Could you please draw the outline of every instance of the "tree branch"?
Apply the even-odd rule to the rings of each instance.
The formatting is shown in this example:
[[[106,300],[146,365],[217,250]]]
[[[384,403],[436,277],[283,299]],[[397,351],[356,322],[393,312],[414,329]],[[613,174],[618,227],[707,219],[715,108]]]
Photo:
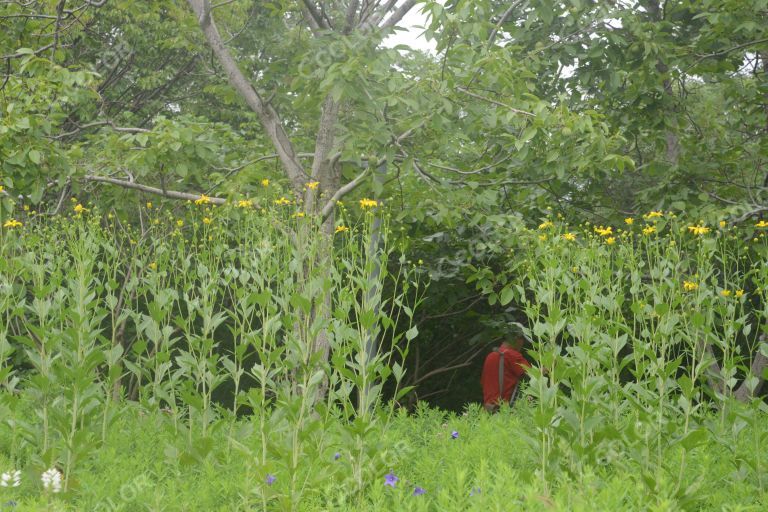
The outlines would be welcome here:
[[[533,117],[537,116],[533,113],[515,108],[506,104],[493,99],[476,94],[463,87],[456,88],[461,92],[470,96],[487,102],[492,104],[506,108],[515,113],[523,115]]]
[[[738,217],[733,219],[733,223],[739,223],[744,221],[752,217],[759,215],[760,213],[768,211],[768,206],[762,206],[746,212],[742,215]]]
[[[323,17],[322,13],[318,10],[316,5],[310,0],[303,0],[303,4],[306,10],[312,19],[319,28],[326,30],[331,30],[331,28]]]
[[[518,1],[513,2],[502,15],[489,36],[488,40],[486,44],[489,46],[493,43],[497,34],[501,27],[506,21],[513,11],[521,2],[521,0],[516,0]]]
[[[99,121],[77,126],[75,130],[58,135],[50,138],[58,140],[67,137],[89,128],[99,126],[109,126],[114,130],[118,132],[131,133],[148,133],[152,130],[142,128],[130,127],[122,127],[116,126],[112,120],[107,120],[105,121]]]
[[[187,0],[197,16],[199,23],[210,46],[226,73],[229,81],[248,105],[258,116],[262,125],[275,148],[285,172],[296,190],[300,190],[308,178],[290,141],[277,112],[269,103],[264,101],[241,71],[230,53],[223,43],[221,37],[210,13],[210,5],[208,0]]]
[[[386,14],[391,11],[396,4],[398,0],[388,0],[386,4],[377,10],[375,5],[369,15],[366,21],[360,27],[362,31],[366,31],[373,28],[377,27]]]
[[[407,0],[380,26],[384,29],[393,27],[399,23],[402,19],[416,4],[416,0]]]
[[[143,192],[174,199],[189,200],[195,200],[200,199],[201,195],[197,195],[189,193],[166,190],[123,180],[103,176],[87,175],[83,179],[92,182],[107,183],[129,189],[137,190]],[[226,199],[214,197],[209,198],[210,203],[218,205],[222,205],[226,203]]]
[[[366,178],[370,171],[371,167],[370,165],[365,169],[356,177],[354,179],[338,189],[330,199],[326,203],[320,213],[323,219],[327,218],[333,210],[334,207],[339,200],[347,194],[352,191]]]

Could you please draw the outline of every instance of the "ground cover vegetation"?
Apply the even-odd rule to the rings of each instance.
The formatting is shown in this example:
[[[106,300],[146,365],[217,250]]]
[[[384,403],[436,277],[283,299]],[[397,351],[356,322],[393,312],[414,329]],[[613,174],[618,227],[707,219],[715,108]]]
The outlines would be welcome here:
[[[514,507],[536,510],[760,510],[765,507],[767,298],[768,4],[763,0],[597,2],[580,0],[318,1],[235,1],[10,0],[0,6],[0,510],[505,510]],[[514,326],[521,327],[531,341],[526,355],[537,364],[515,409],[489,417],[478,408],[481,357]],[[384,46],[385,39],[413,11],[421,11],[434,52]]]

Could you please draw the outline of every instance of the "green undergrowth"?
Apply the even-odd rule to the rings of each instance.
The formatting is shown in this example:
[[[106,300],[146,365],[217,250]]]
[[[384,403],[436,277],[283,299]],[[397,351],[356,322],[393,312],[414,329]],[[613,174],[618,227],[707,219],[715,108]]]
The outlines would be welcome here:
[[[318,461],[301,476],[313,486],[303,494],[298,510],[489,510],[670,510],[764,510],[768,496],[753,473],[741,471],[739,461],[753,455],[768,456],[764,442],[755,446],[754,439],[765,439],[768,429],[763,421],[742,430],[734,447],[712,441],[687,452],[688,464],[681,482],[673,471],[655,474],[654,490],[640,477],[629,460],[623,463],[621,453],[600,467],[586,467],[576,475],[564,470],[544,482],[535,469],[538,459],[533,447],[531,423],[535,408],[522,404],[492,417],[473,406],[460,416],[425,407],[411,414],[399,413],[381,435],[377,449],[386,452],[378,475],[370,477],[362,494],[354,495],[344,486],[353,465],[343,445],[343,430],[332,423],[326,426],[327,449],[318,451],[326,461]],[[78,468],[69,491],[49,498],[41,491],[39,472],[29,455],[14,448],[12,435],[6,429],[0,439],[0,470],[15,466],[22,470],[22,485],[15,489],[0,487],[1,511],[226,511],[263,509],[260,496],[271,496],[266,509],[281,510],[280,495],[289,489],[278,464],[267,470],[275,481],[268,486],[263,469],[255,466],[238,446],[259,446],[252,418],[215,430],[209,444],[190,451],[183,436],[176,436],[167,413],[149,413],[131,407],[112,428],[104,445],[92,451]],[[682,452],[673,448],[664,454],[673,469]],[[385,485],[388,474],[398,478],[394,486]],[[708,434],[715,440],[719,432],[711,430]],[[413,494],[417,487],[425,493]]]

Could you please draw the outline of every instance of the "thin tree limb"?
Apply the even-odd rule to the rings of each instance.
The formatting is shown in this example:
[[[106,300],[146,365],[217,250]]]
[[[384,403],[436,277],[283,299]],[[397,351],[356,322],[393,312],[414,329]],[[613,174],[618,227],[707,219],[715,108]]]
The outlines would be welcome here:
[[[518,1],[513,2],[502,15],[489,36],[488,40],[486,44],[489,47],[493,42],[502,25],[504,24],[513,11],[521,2],[521,0],[516,0]]]
[[[487,102],[492,104],[506,108],[515,113],[523,115],[533,117],[537,116],[533,113],[518,109],[506,104],[490,98],[474,93],[463,87],[456,88],[461,92],[470,96]]]
[[[370,172],[371,167],[370,165],[365,169],[356,177],[351,181],[339,188],[327,202],[320,212],[322,218],[325,219],[333,212],[333,208],[340,199],[355,189],[367,176]]]
[[[381,26],[382,29],[391,28],[398,24],[402,19],[416,4],[416,0],[406,0]]]
[[[262,125],[275,148],[286,174],[296,190],[301,190],[307,179],[307,175],[284,128],[280,117],[272,105],[264,101],[239,68],[231,54],[225,46],[218,30],[210,14],[210,5],[208,0],[187,0],[195,14],[210,46],[226,73],[230,83],[238,92],[248,105],[258,116]]]
[[[112,120],[108,120],[104,121],[101,121],[89,123],[82,125],[80,125],[74,130],[52,137],[52,139],[62,139],[80,132],[86,129],[99,126],[108,126],[117,132],[132,133],[150,133],[151,130],[142,128],[132,127],[122,127],[115,125]]]
[[[192,201],[200,199],[201,195],[192,194],[190,193],[166,190],[137,183],[103,176],[87,175],[83,179],[91,182],[106,183],[126,188],[173,199],[190,200]],[[209,197],[209,203],[217,205],[222,205],[227,202],[225,198]]]

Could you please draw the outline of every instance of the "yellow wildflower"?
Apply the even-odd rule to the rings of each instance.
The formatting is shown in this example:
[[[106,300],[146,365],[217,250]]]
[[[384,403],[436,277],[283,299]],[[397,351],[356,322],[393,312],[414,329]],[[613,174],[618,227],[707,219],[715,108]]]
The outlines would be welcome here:
[[[23,204],[23,210],[25,211],[29,211],[30,209],[29,205],[25,204],[24,206]]]
[[[710,229],[709,228],[702,225],[697,225],[699,226],[688,226],[688,230],[695,235],[703,235],[709,233]]]
[[[158,219],[154,219],[153,222],[154,225],[158,225],[160,224],[160,220]]]
[[[542,234],[538,236],[539,240],[541,241],[545,241],[547,239],[547,235],[543,234]]]
[[[4,192],[4,188],[1,184],[0,186],[0,193],[3,193]]]
[[[735,291],[735,297],[738,298],[742,297],[745,293],[743,289],[740,289]]]
[[[761,228],[765,228],[768,227],[768,221],[762,220],[755,224],[755,227]]]
[[[364,209],[368,208],[372,208],[378,206],[378,202],[375,200],[370,199],[366,198],[364,198],[359,201],[360,207]]]
[[[724,289],[720,291],[720,295],[724,297],[728,297],[730,296],[732,292],[731,291],[727,289]]]
[[[613,234],[612,227],[610,226],[604,228],[603,226],[599,226],[598,228],[597,226],[593,228],[595,232],[602,236],[609,236]]]
[[[292,202],[284,197],[281,197],[273,202],[277,205],[286,205],[291,203]]]
[[[634,223],[634,219],[631,217],[627,217],[629,218],[625,218],[624,221],[627,225],[632,225]]]
[[[193,202],[197,205],[205,204],[209,204],[211,201],[210,202],[210,197],[205,195],[206,194],[201,194],[200,198],[199,198]]]
[[[609,245],[613,245],[615,242],[615,237],[609,237],[605,239],[606,244]]]
[[[546,221],[544,222],[538,226],[538,229],[542,230],[554,227],[554,226],[553,222],[549,221]]]
[[[574,233],[570,232],[567,232],[562,235],[562,238],[568,241],[574,241],[576,240],[576,236]]]
[[[656,232],[656,228],[653,226],[646,226],[642,231],[644,235],[650,235]]]
[[[147,266],[153,271],[157,269],[157,264],[156,262],[152,262]]]
[[[683,286],[686,291],[693,291],[697,289],[698,289],[699,285],[697,283],[689,281],[683,281]]]
[[[204,224],[208,225],[212,223],[212,219],[208,217],[204,217],[202,220]]]
[[[73,209],[77,214],[81,214],[85,212],[88,212],[88,209],[84,208],[81,203],[77,203],[77,204]]]
[[[153,206],[152,202],[147,202],[146,204],[146,208],[148,209],[152,209],[153,207]]]
[[[339,233],[344,232],[349,230],[348,226],[340,225],[335,228],[335,233]]]
[[[305,217],[305,213],[303,212],[297,212],[293,214],[292,217],[297,218],[301,218]]]
[[[319,184],[319,182],[317,181],[311,181],[306,184],[307,188],[311,189],[309,190],[314,190],[318,188]]]
[[[253,206],[253,202],[250,200],[239,200],[237,204],[238,209],[239,208],[250,208]]]
[[[180,219],[179,218],[176,222],[177,227],[183,227],[184,223],[184,221]]]
[[[727,222],[725,220],[721,220],[719,223],[720,228],[725,228],[727,226]]]
[[[659,211],[652,211],[642,216],[646,219],[649,219],[661,217],[663,216],[663,212]]]
[[[14,219],[10,219],[3,224],[3,227],[7,228],[12,229],[23,226],[23,223]]]
[[[265,178],[261,180],[261,185],[264,187],[268,187],[270,183],[270,180]]]

